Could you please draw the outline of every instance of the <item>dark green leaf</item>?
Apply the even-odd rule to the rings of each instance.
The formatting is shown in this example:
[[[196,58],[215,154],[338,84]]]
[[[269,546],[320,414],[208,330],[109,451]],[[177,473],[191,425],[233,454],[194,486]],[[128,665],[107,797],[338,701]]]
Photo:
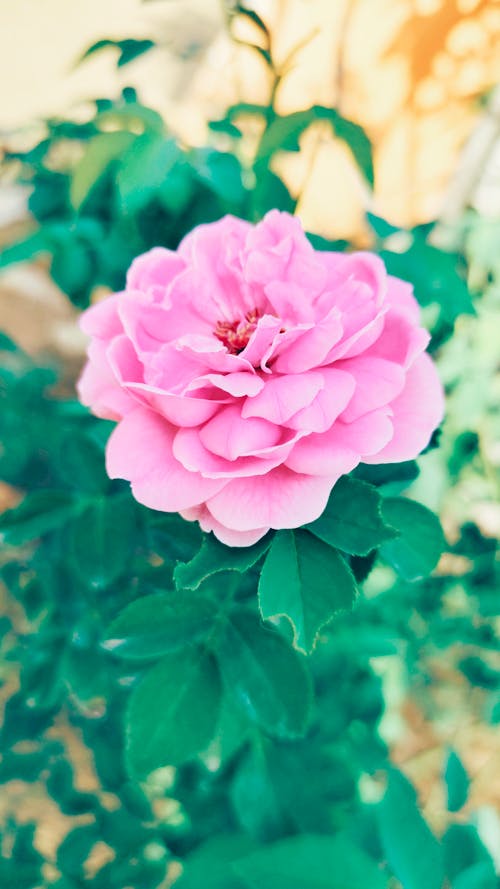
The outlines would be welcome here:
[[[80,58],[79,63],[104,49],[111,47],[119,50],[117,66],[122,67],[145,53],[156,45],[151,39],[136,39],[128,38],[121,40],[114,40],[105,38],[98,41],[91,45]]]
[[[449,754],[447,759],[444,776],[447,789],[448,811],[453,812],[457,812],[465,805],[468,796],[469,780],[467,773],[461,761],[456,753],[452,750]]]
[[[245,880],[250,889],[323,889],[386,889],[387,882],[376,863],[346,837],[341,834],[333,838],[326,836],[303,835],[289,838],[263,848],[235,862],[234,871]]]
[[[281,738],[300,737],[306,731],[311,705],[311,680],[305,661],[285,640],[279,633],[262,625],[252,614],[240,612],[233,614],[219,643],[216,653],[228,692],[247,716],[271,734]]]
[[[18,506],[3,513],[0,517],[0,538],[6,543],[12,545],[19,545],[38,537],[48,532],[61,528],[85,506],[85,501],[79,501],[70,493],[63,491],[46,489],[28,494]]]
[[[438,841],[431,832],[419,811],[415,791],[406,778],[399,772],[393,770],[389,772],[387,791],[377,810],[381,839],[385,855],[394,873],[406,889],[443,889],[444,874],[443,852]]]
[[[284,530],[276,534],[262,570],[259,585],[259,602],[262,615],[265,619],[285,615],[291,620],[294,630],[294,644],[307,653],[313,649],[319,632],[337,613],[351,608],[357,593],[356,585],[351,572],[342,556],[330,546],[305,531],[292,531]]]
[[[351,554],[364,556],[384,542],[397,536],[397,532],[384,522],[380,509],[381,497],[374,486],[343,475],[333,487],[327,507],[320,518],[307,526],[308,530],[331,546],[337,547]]]
[[[134,660],[149,659],[160,656],[170,651],[190,645],[206,636],[212,628],[218,612],[212,599],[199,595],[193,595],[190,591],[181,590],[152,594],[134,601],[123,610],[108,628],[104,647],[115,655],[124,658]]]
[[[133,501],[122,496],[96,498],[72,523],[68,529],[69,541],[69,549],[71,564],[76,573],[85,584],[98,589],[108,586],[126,572],[130,557],[135,525],[135,507]]]
[[[437,516],[421,504],[406,498],[387,498],[382,501],[382,514],[385,522],[397,530],[400,536],[383,544],[380,549],[381,554],[404,579],[411,581],[429,575],[435,567],[446,545],[441,525]]]
[[[174,576],[176,584],[180,589],[197,589],[204,580],[216,573],[229,570],[245,573],[261,558],[270,546],[271,540],[269,535],[250,547],[234,548],[226,546],[218,541],[212,534],[204,538],[201,548],[191,561],[186,563],[180,563],[175,567]]]
[[[169,654],[148,673],[132,693],[127,713],[128,761],[133,776],[143,778],[158,768],[169,765],[177,765],[193,757],[207,746],[214,734],[220,709],[221,691],[219,675],[216,664],[207,652],[187,650]]]

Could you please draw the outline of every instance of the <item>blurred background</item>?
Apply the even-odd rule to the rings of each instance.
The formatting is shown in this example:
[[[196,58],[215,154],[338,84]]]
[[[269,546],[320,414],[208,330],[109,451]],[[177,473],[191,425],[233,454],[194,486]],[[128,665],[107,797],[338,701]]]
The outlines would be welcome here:
[[[298,144],[277,146],[271,168],[286,186],[306,229],[325,241],[384,250],[394,269],[417,284],[448,396],[448,413],[440,449],[422,457],[422,472],[411,488],[412,495],[438,511],[453,546],[438,568],[444,584],[434,613],[426,598],[426,622],[413,627],[423,653],[414,684],[401,657],[379,657],[373,665],[383,684],[386,707],[380,730],[394,760],[416,784],[426,817],[437,831],[448,822],[441,781],[443,756],[451,745],[459,753],[472,783],[462,818],[475,811],[492,855],[500,849],[500,791],[498,601],[490,562],[500,530],[498,471],[500,467],[498,349],[500,257],[500,0],[261,0],[251,5],[258,17],[235,15],[235,6],[214,0],[30,0],[2,1],[0,8],[0,161],[0,247],[4,248],[0,281],[0,327],[32,356],[61,362],[64,392],[70,391],[86,347],[76,325],[77,309],[112,289],[119,273],[104,266],[96,252],[102,230],[78,230],[78,248],[65,268],[58,259],[58,238],[75,250],[74,232],[53,196],[65,176],[73,205],[87,206],[87,218],[101,223],[105,213],[91,204],[104,174],[102,156],[95,152],[85,168],[81,163],[87,141],[96,137],[94,115],[122,113],[122,96],[147,129],[151,124],[135,103],[159,113],[163,139],[172,139],[185,151],[204,151],[207,145],[237,156],[242,169],[260,176],[252,156],[262,137],[263,120],[254,106],[269,107],[283,119],[307,108],[329,108],[362,128],[373,148],[373,187],[369,186],[365,142],[343,136],[320,114],[297,134]],[[132,203],[121,213],[134,217],[134,233],[110,227],[119,272],[125,264],[127,238],[146,247],[155,242],[155,216]],[[94,788],[95,777],[77,734],[64,730],[65,743],[71,746],[81,788]],[[0,811],[33,817],[34,798],[19,781]],[[44,824],[41,843],[50,851],[65,827]],[[0,485],[0,508],[11,506],[19,497],[15,483]],[[448,620],[467,625],[466,637],[443,641]],[[203,207],[198,217],[175,215],[176,233],[205,218]],[[32,241],[38,225],[50,225],[50,244]],[[232,198],[210,181],[221,213]],[[390,583],[382,572],[371,580],[373,596]],[[144,136],[133,119],[126,136]],[[143,164],[152,171],[156,156],[148,155]],[[163,211],[173,214],[166,196]],[[125,186],[119,198],[129,200]],[[240,108],[228,118],[227,108]]]

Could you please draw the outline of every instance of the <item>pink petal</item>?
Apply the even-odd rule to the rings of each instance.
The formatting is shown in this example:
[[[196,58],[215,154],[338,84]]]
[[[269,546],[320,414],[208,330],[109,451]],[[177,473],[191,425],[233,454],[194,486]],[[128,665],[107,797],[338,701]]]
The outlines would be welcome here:
[[[235,372],[225,375],[213,373],[197,377],[188,385],[186,391],[194,390],[211,386],[223,391],[235,397],[254,396],[258,394],[264,387],[264,382],[259,376],[245,372]]]
[[[298,412],[293,417],[289,419],[287,425],[294,429],[310,432],[319,433],[327,431],[349,403],[355,390],[355,381],[353,375],[336,368],[322,368],[321,372],[324,382],[324,387],[320,390],[311,404]]]
[[[260,528],[249,531],[236,531],[221,524],[212,516],[206,507],[204,505],[181,512],[182,517],[191,521],[198,521],[202,529],[206,532],[213,532],[216,537],[223,543],[229,546],[236,547],[251,546],[264,536],[268,532],[268,528]]]
[[[398,462],[413,459],[427,446],[433,432],[442,420],[444,412],[444,399],[442,387],[435,367],[429,356],[425,353],[418,357],[407,373],[405,386],[402,392],[392,403],[394,433],[391,439],[382,449],[365,460],[368,463],[383,463]]]
[[[260,392],[253,397],[246,399],[241,412],[242,418],[260,417],[277,424],[284,424],[298,411],[310,405],[325,383],[321,373],[310,372],[288,376],[271,375],[265,383]]]
[[[145,506],[163,511],[177,511],[199,504],[221,489],[225,482],[221,480],[205,479],[197,473],[188,472],[173,456],[172,446],[175,430],[170,424],[148,409],[139,407],[124,418],[114,430],[108,442],[106,452],[106,468],[110,478],[123,478],[131,482],[134,497]]]
[[[370,412],[387,404],[401,392],[405,383],[405,372],[399,365],[381,358],[361,355],[357,357],[339,362],[335,365],[350,373],[355,381],[355,388],[353,396],[341,417],[344,422],[349,423]]]
[[[243,419],[239,407],[235,405],[221,410],[201,428],[199,433],[201,441],[208,450],[217,455],[232,461],[243,456],[251,456],[254,452],[273,447],[281,441],[281,430],[275,425],[260,417]]]
[[[104,344],[95,339],[89,348],[89,359],[82,372],[76,386],[80,401],[91,409],[94,414],[99,417],[112,420],[120,420],[123,416],[136,407],[136,402],[119,384],[109,365]]]
[[[312,329],[304,332],[302,336],[292,343],[288,349],[281,351],[273,366],[274,371],[286,373],[299,373],[319,366],[331,352],[332,348],[338,343],[343,333],[343,328],[340,311],[334,306],[323,319],[317,321]]]
[[[424,351],[430,340],[430,336],[426,330],[409,321],[407,316],[392,309],[385,317],[383,329],[380,336],[369,348],[368,354],[380,357],[397,363],[406,369],[412,364],[418,354]]]
[[[296,474],[285,467],[281,466],[264,476],[232,479],[218,494],[207,500],[207,507],[216,520],[226,527],[239,531],[250,531],[260,528],[294,528],[315,520],[325,509],[333,483],[329,478]]]
[[[291,451],[296,441],[301,437],[301,433],[297,433],[281,443],[273,446],[257,450],[250,456],[243,456],[231,461],[219,456],[208,449],[201,440],[198,429],[181,428],[176,434],[173,445],[173,452],[176,458],[187,470],[200,473],[207,478],[230,478],[263,475],[283,463]]]
[[[79,320],[79,325],[83,332],[89,336],[95,336],[101,339],[107,340],[123,332],[123,327],[118,314],[119,301],[123,298],[121,293],[117,293],[109,296],[91,306],[82,313]]]
[[[321,434],[312,434],[297,441],[285,464],[294,471],[314,475],[338,477],[352,470],[368,454],[378,452],[392,437],[392,424],[386,413],[382,410],[364,416],[349,425],[338,421],[327,431]]]
[[[127,274],[127,290],[136,290],[145,293],[151,290],[155,292],[164,292],[169,284],[185,267],[185,263],[178,253],[162,247],[156,247],[134,259]]]

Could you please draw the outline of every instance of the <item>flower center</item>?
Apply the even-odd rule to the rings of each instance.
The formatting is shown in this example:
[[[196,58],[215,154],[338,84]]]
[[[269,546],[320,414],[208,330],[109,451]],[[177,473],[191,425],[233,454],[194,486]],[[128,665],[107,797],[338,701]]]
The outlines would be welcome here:
[[[247,345],[257,325],[260,315],[257,308],[246,313],[243,320],[229,321],[218,321],[215,328],[214,333],[215,337],[223,343],[231,354],[239,354]]]

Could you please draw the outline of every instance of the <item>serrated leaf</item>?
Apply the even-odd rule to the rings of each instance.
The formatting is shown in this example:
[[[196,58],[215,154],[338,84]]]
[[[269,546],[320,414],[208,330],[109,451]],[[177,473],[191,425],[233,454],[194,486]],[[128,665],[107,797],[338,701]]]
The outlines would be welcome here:
[[[259,606],[264,619],[285,615],[291,620],[294,630],[294,644],[303,651],[310,652],[313,648],[320,629],[330,621],[338,612],[350,609],[355,599],[357,591],[353,575],[341,555],[329,545],[305,531],[284,530],[276,534],[263,567],[259,583]]]
[[[447,803],[449,812],[457,812],[465,805],[468,796],[469,782],[469,777],[458,755],[452,749],[447,758],[444,775],[447,791]]]
[[[148,672],[132,693],[126,715],[128,764],[133,777],[143,778],[158,768],[170,765],[177,765],[190,759],[207,746],[214,734],[218,718],[221,699],[221,687],[218,669],[210,654],[201,650],[194,652],[190,650],[170,653]]]
[[[303,657],[292,648],[278,632],[265,626],[251,613],[240,611],[233,614],[217,647],[216,654],[227,690],[249,718],[275,737],[284,738],[298,737],[304,734],[309,718],[312,694],[310,675]]]
[[[71,493],[63,491],[46,489],[28,494],[17,507],[6,511],[0,515],[0,540],[10,545],[19,545],[36,538],[44,534],[62,527],[85,506],[85,501],[76,499]]]
[[[383,544],[380,549],[381,556],[406,580],[412,581],[429,575],[435,567],[445,547],[446,543],[440,522],[437,516],[421,504],[406,498],[399,497],[395,498],[385,498],[382,502],[382,513],[384,520],[398,531],[400,536]]]
[[[442,848],[420,813],[417,803],[416,793],[409,781],[399,771],[391,770],[388,776],[388,784],[386,793],[382,801],[377,807],[377,814],[381,840],[385,855],[394,873],[406,889],[443,889],[445,874]]]
[[[204,580],[216,573],[229,570],[244,573],[250,569],[264,554],[270,546],[271,538],[267,536],[250,547],[232,548],[221,543],[211,534],[203,539],[201,548],[191,561],[184,563],[178,563],[174,571],[174,579],[177,586],[181,589],[196,590]]]
[[[185,591],[169,591],[148,595],[129,604],[108,627],[104,647],[118,657],[133,660],[146,660],[160,656],[170,651],[191,645],[208,634],[217,617],[218,613],[213,601],[205,597]]]
[[[384,542],[397,536],[397,532],[384,522],[380,508],[381,496],[373,485],[345,476],[339,479],[332,490],[327,507],[319,519],[306,526],[308,530],[331,546],[339,548],[352,555],[364,556]]]

